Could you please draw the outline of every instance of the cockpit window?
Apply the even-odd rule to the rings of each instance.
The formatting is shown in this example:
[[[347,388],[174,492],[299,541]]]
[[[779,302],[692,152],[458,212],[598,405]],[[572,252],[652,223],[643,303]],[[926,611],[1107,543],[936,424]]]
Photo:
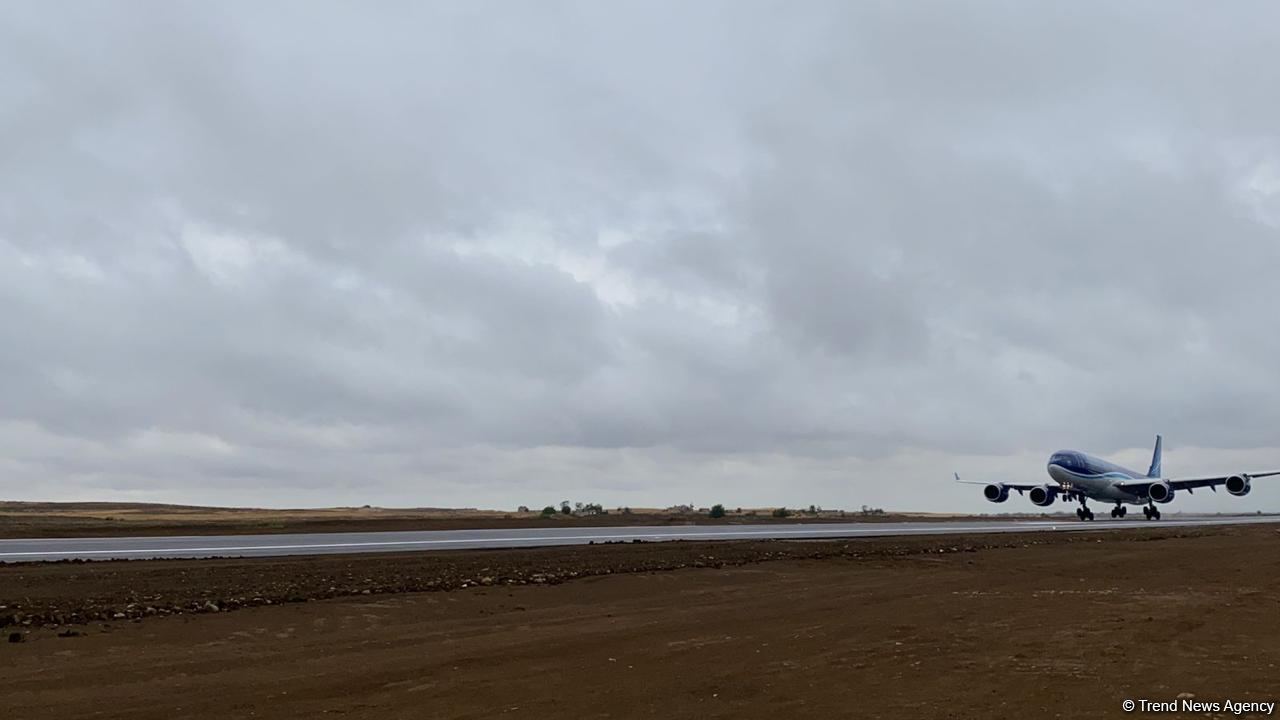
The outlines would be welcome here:
[[[1083,464],[1083,459],[1080,453],[1063,451],[1052,454],[1051,459],[1051,463],[1067,467],[1079,466]]]

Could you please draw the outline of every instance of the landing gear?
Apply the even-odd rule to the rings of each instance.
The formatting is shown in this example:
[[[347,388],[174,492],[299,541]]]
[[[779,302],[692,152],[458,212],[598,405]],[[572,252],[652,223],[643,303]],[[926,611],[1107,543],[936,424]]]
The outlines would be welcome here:
[[[1077,517],[1082,521],[1090,521],[1094,520],[1094,515],[1090,509],[1082,503],[1081,507],[1076,510]]]
[[[1127,508],[1124,506],[1117,503],[1116,507],[1111,510],[1111,517],[1114,519],[1120,519],[1124,518],[1127,514]]]
[[[1143,508],[1144,516],[1145,514],[1147,520],[1153,520],[1151,519],[1159,520],[1161,516],[1159,510],[1153,505],[1148,505]]]

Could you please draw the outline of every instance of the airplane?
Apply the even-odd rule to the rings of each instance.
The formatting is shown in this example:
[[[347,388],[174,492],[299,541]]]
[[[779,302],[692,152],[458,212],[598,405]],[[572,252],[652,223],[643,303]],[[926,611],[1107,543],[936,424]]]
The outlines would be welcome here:
[[[964,481],[955,472],[955,481],[963,483],[985,485],[983,492],[985,499],[995,503],[1005,503],[1012,489],[1022,495],[1027,492],[1033,504],[1042,507],[1050,506],[1060,497],[1066,502],[1080,501],[1075,515],[1082,521],[1091,521],[1095,518],[1086,501],[1115,502],[1111,512],[1111,518],[1125,518],[1128,505],[1140,505],[1147,520],[1160,520],[1161,514],[1157,504],[1167,504],[1173,500],[1177,491],[1185,491],[1190,494],[1197,488],[1208,488],[1215,492],[1217,486],[1223,485],[1232,496],[1245,496],[1251,491],[1251,479],[1280,475],[1280,470],[1215,476],[1168,478],[1162,476],[1162,436],[1157,434],[1151,464],[1145,475],[1078,451],[1062,450],[1051,454],[1047,464],[1047,473],[1056,484],[1019,484]]]

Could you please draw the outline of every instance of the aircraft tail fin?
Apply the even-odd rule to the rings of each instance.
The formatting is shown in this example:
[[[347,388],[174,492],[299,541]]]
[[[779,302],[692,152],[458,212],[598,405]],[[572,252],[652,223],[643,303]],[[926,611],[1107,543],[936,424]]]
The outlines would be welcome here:
[[[1161,476],[1162,470],[1162,436],[1157,434],[1154,449],[1151,464],[1147,474],[1148,478],[1157,478]]]

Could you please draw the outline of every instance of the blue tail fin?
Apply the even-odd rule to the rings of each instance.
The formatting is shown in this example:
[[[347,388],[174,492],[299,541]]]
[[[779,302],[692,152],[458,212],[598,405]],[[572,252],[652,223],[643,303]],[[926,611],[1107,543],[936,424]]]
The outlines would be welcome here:
[[[1157,434],[1151,464],[1147,474],[1148,478],[1157,478],[1161,477],[1162,469],[1162,436]]]

